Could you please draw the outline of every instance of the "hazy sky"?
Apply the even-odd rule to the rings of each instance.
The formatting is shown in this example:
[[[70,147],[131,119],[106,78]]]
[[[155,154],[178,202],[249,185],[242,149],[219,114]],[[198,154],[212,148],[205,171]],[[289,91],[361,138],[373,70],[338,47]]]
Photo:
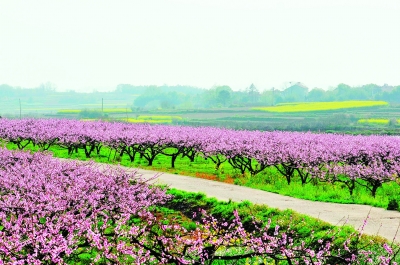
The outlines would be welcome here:
[[[0,84],[5,83],[14,86],[35,87],[42,83],[51,82],[60,90],[92,91],[96,89],[101,91],[112,90],[120,83],[139,85],[190,85],[209,88],[215,85],[230,85],[234,90],[242,89],[253,83],[261,90],[273,87],[281,89],[289,82],[301,82],[311,88],[316,87],[327,88],[342,83],[357,85],[370,83],[400,85],[400,1],[337,0],[257,1],[182,0],[74,1],[40,1],[0,0]]]

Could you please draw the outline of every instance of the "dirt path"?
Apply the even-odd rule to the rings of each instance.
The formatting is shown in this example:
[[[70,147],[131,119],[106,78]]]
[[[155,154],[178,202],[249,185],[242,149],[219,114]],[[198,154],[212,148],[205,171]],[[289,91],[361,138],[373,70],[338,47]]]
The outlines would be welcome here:
[[[155,182],[160,184],[164,184],[177,189],[192,192],[200,192],[204,193],[208,196],[227,201],[230,200],[238,202],[246,200],[256,204],[263,204],[283,210],[288,209],[320,219],[334,225],[342,225],[345,221],[357,229],[361,226],[368,215],[369,217],[364,232],[371,235],[379,235],[392,241],[396,235],[395,241],[400,242],[400,230],[397,235],[397,231],[400,224],[400,212],[396,211],[390,211],[380,208],[363,205],[317,202],[293,198],[273,193],[235,185],[192,177],[141,169],[122,167],[125,170],[131,172],[136,170],[145,179],[151,178],[158,174],[159,176]]]

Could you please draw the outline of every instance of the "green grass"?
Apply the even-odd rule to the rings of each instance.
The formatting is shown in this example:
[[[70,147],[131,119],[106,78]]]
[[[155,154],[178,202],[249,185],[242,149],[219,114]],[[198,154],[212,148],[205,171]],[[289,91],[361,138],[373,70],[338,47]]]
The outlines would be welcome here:
[[[314,238],[323,239],[329,239],[335,234],[335,239],[333,243],[334,247],[342,247],[343,244],[350,235],[355,233],[355,229],[349,225],[341,226],[335,226],[315,218],[300,214],[290,210],[280,210],[263,205],[256,205],[246,201],[238,203],[230,201],[218,201],[217,199],[208,197],[201,193],[194,193],[173,189],[169,189],[167,193],[173,195],[172,199],[164,205],[158,206],[154,209],[155,214],[160,218],[167,218],[166,223],[172,223],[181,225],[190,231],[197,227],[196,220],[192,220],[193,212],[197,212],[199,217],[199,209],[205,210],[219,220],[233,220],[233,211],[237,210],[245,229],[252,229],[252,223],[254,219],[265,224],[271,222],[271,230],[278,226],[281,232],[289,228],[296,233],[297,238],[306,242],[310,242],[312,234]],[[375,236],[362,235],[359,245],[371,249],[377,248],[386,241],[385,239]],[[81,253],[78,260],[69,264],[87,264],[91,258],[95,257],[96,253],[88,249],[81,249]],[[235,264],[262,264],[259,258],[250,258],[237,261]],[[242,250],[238,248],[231,248],[227,249],[218,249],[219,254],[223,252],[228,255],[240,254]],[[264,264],[271,264],[272,259],[267,258]],[[215,262],[214,264],[227,264]]]
[[[313,234],[318,238],[326,238],[330,232],[337,233],[335,241],[336,245],[342,245],[349,235],[356,230],[352,227],[347,225],[343,227],[338,227],[312,217],[297,213],[292,210],[279,210],[275,208],[271,208],[265,205],[258,205],[245,201],[238,203],[230,201],[226,202],[207,197],[202,193],[193,193],[174,189],[170,189],[167,193],[174,196],[172,200],[166,204],[166,208],[171,209],[180,209],[179,211],[186,216],[190,215],[199,208],[206,210],[218,219],[222,219],[230,220],[233,218],[232,214],[233,210],[237,210],[245,227],[251,226],[253,218],[264,223],[271,221],[271,228],[275,228],[276,224],[280,226],[281,232],[290,226],[301,238],[307,239]],[[367,236],[361,239],[364,243],[367,240],[373,240],[373,242],[383,242],[384,239],[376,236]]]
[[[255,110],[259,110],[263,111],[284,113],[293,112],[301,112],[322,111],[337,110],[342,109],[361,108],[370,107],[385,106],[389,104],[384,101],[337,101],[335,102],[318,102],[296,103],[292,103],[288,104],[288,103],[270,107],[256,107],[251,109]]]
[[[303,186],[299,178],[295,175],[290,185],[288,185],[285,178],[273,167],[268,168],[264,171],[253,177],[246,174],[243,176],[232,168],[228,162],[224,162],[217,171],[215,166],[210,159],[207,159],[197,156],[192,163],[187,157],[181,158],[179,156],[175,163],[175,168],[171,168],[171,158],[164,155],[158,155],[153,162],[153,165],[149,167],[147,161],[137,155],[134,162],[132,164],[126,155],[120,157],[106,147],[102,147],[101,151],[99,155],[93,153],[91,158],[97,162],[108,163],[119,163],[124,166],[148,169],[175,174],[186,175],[230,183],[267,191],[298,198],[317,201],[342,203],[347,204],[358,204],[369,205],[378,207],[387,208],[390,200],[395,200],[400,202],[400,187],[396,182],[385,183],[378,190],[375,198],[373,198],[368,190],[360,185],[356,187],[351,197],[345,185],[338,183],[333,184],[324,182],[313,183],[309,183]],[[56,157],[87,160],[82,150],[69,156],[66,149],[61,148],[57,146],[54,146],[49,149]],[[16,145],[8,143],[7,146],[10,149],[16,149]],[[29,145],[26,147],[36,151],[39,148]]]
[[[400,201],[400,195],[399,197],[400,188],[398,184],[394,182],[383,184],[383,187],[379,189],[375,198],[371,196],[370,191],[363,187],[357,186],[353,195],[350,195],[348,189],[344,184],[338,183],[333,184],[329,183],[319,182],[315,184],[309,183],[303,186],[299,180],[297,179],[289,185],[286,183],[275,169],[271,168],[267,174],[261,174],[248,179],[244,184],[246,186],[280,194],[293,197],[315,201],[330,202],[349,204],[358,204],[375,206],[376,207],[387,208],[390,199],[395,199]]]

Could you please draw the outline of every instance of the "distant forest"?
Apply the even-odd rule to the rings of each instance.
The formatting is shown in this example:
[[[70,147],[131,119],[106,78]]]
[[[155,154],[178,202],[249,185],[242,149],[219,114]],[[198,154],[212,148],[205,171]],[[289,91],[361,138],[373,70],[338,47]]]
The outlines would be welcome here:
[[[216,86],[210,89],[187,86],[136,86],[128,84],[119,84],[113,92],[102,92],[80,93],[73,90],[65,92],[58,92],[50,82],[35,88],[26,88],[14,87],[4,84],[0,86],[0,103],[12,100],[19,99],[31,104],[47,104],[56,105],[97,103],[103,99],[110,101],[116,100],[125,102],[133,110],[160,109],[186,109],[243,107],[276,105],[281,103],[302,102],[325,101],[364,100],[381,100],[400,105],[400,86],[396,86],[369,84],[357,87],[341,84],[331,90],[325,90],[317,88],[310,89],[301,83],[292,84],[283,90],[273,89],[261,91],[253,84],[240,91],[234,91],[228,86]]]

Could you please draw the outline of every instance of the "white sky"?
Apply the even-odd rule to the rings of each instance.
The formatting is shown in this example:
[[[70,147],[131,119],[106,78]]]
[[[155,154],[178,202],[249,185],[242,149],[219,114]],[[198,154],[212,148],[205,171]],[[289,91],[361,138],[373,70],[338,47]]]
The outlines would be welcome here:
[[[53,82],[59,91],[72,89],[78,91],[112,91],[120,82],[136,85],[190,85],[209,88],[215,85],[228,85],[236,90],[243,89],[253,83],[261,90],[273,87],[281,89],[289,82],[301,82],[311,88],[316,87],[327,88],[342,83],[357,85],[370,83],[400,85],[400,1],[336,0],[329,1],[321,0],[274,1],[268,0],[189,0],[65,1],[40,1],[0,0],[0,84],[6,83],[13,86],[34,87],[46,82]]]

